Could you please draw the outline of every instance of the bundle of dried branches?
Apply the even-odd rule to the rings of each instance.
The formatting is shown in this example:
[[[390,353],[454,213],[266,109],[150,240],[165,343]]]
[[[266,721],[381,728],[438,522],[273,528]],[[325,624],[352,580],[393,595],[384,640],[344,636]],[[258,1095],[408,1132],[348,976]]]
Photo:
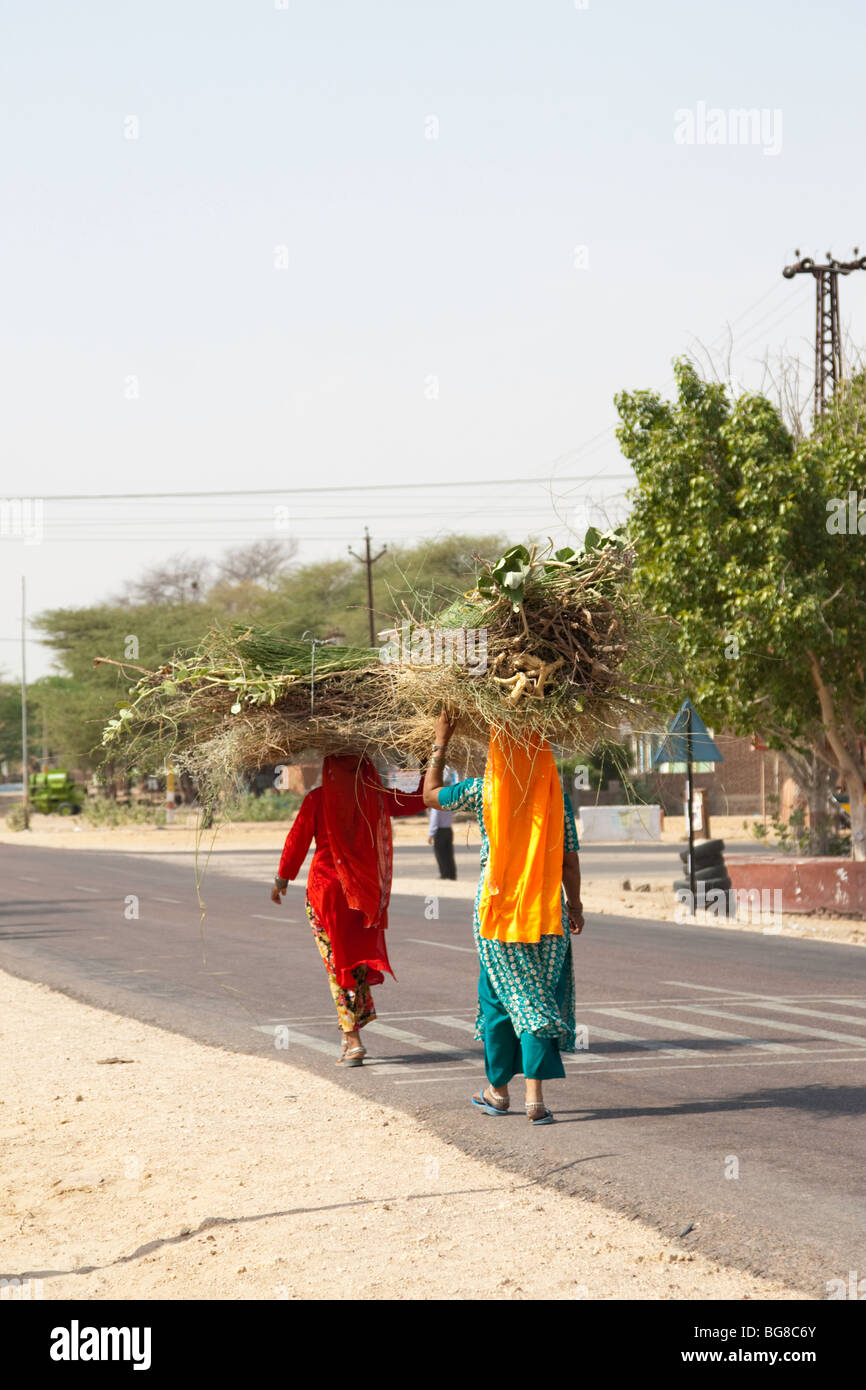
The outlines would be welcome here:
[[[585,752],[651,701],[655,671],[665,644],[660,625],[641,613],[631,585],[631,555],[619,537],[600,537],[585,552],[513,549],[494,563],[481,562],[477,588],[435,614],[418,602],[385,637],[382,650],[330,646],[241,627],[210,632],[194,656],[144,674],[106,728],[103,741],[109,761],[145,769],[161,766],[169,759],[190,771],[200,784],[216,788],[259,766],[295,759],[304,751],[374,753],[415,762],[429,748],[431,719],[444,705],[457,720],[457,755],[467,762],[473,744],[486,744],[491,726],[500,726],[517,736],[530,734]]]

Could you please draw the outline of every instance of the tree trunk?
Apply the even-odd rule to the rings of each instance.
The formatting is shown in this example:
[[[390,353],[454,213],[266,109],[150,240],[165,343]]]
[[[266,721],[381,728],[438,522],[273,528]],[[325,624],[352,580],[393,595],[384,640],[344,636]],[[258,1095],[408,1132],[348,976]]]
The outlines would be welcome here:
[[[790,750],[781,751],[781,756],[792,776],[806,796],[809,815],[809,839],[808,854],[814,856],[827,855],[829,848],[829,838],[831,830],[829,811],[829,794],[834,778],[833,768],[814,747],[808,757]]]
[[[857,861],[866,861],[866,805],[864,805],[864,778],[855,771],[845,776],[845,788],[849,798],[851,827],[851,858]]]
[[[828,807],[831,785],[834,779],[832,770],[818,755],[813,754],[813,775],[807,791],[807,798],[809,814],[809,854],[815,856],[826,855],[829,849],[830,819]]]
[[[863,765],[851,710],[843,707],[842,712],[837,711],[832,691],[824,681],[820,666],[814,654],[809,652],[812,674],[819,701],[822,719],[828,743],[835,759],[850,801],[851,837],[851,858],[858,861],[866,861],[866,810],[863,799],[866,788],[866,769]]]

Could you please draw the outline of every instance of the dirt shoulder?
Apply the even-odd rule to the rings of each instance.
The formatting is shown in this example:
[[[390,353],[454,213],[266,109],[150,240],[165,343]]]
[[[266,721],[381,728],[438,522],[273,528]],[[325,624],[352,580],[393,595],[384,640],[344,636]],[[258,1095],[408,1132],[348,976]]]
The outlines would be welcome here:
[[[362,1293],[367,1299],[736,1299],[805,1298],[801,1292],[718,1265],[632,1220],[505,1173],[428,1134],[415,1120],[280,1061],[230,1054],[82,1004],[41,986],[0,973],[4,1067],[0,1108],[7,1199],[0,1222],[0,1257],[5,1272],[26,1281],[24,1294],[49,1299],[321,1299]],[[544,1130],[539,1131],[539,1168],[544,1167]]]
[[[38,846],[62,849],[101,850],[168,853],[194,851],[197,842],[205,847],[211,843],[213,832],[198,835],[193,817],[183,817],[173,826],[138,825],[93,826],[82,817],[70,817],[33,815],[29,831],[13,831],[6,828],[5,819],[0,819],[0,843]],[[259,822],[230,822],[220,825],[215,842],[216,848],[264,849],[279,858],[279,850],[292,824],[291,820]],[[413,819],[391,822],[395,844],[427,845],[427,820]],[[470,843],[481,843],[477,828],[467,823]],[[462,825],[460,835],[466,838]]]
[[[712,927],[722,931],[746,931],[851,945],[866,945],[866,921],[827,914],[781,914],[769,924],[751,920],[747,912],[742,920],[719,918],[713,912],[697,911],[693,917],[685,916],[675,899],[669,882],[650,881],[645,889],[623,889],[619,884],[585,881],[582,897],[584,908],[588,913],[623,915],[647,920],[677,922]]]

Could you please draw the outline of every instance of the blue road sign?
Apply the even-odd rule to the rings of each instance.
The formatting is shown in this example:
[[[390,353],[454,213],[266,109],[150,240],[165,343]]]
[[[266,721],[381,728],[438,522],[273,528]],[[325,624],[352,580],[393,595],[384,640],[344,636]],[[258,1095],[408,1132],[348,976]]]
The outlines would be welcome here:
[[[723,757],[692,702],[686,697],[677,713],[664,740],[654,756],[653,767],[663,764],[685,764],[689,759],[688,742],[692,743],[690,760],[693,764],[722,762]],[[687,737],[689,714],[691,739]]]

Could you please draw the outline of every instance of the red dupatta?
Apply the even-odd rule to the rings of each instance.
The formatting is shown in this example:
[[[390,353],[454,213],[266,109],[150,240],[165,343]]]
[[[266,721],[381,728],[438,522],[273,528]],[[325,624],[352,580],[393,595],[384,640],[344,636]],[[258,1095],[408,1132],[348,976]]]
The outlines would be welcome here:
[[[377,927],[386,913],[390,897],[393,857],[390,818],[375,767],[367,757],[330,755],[324,759],[322,778],[322,808],[336,868],[348,906],[362,914],[364,928]]]

